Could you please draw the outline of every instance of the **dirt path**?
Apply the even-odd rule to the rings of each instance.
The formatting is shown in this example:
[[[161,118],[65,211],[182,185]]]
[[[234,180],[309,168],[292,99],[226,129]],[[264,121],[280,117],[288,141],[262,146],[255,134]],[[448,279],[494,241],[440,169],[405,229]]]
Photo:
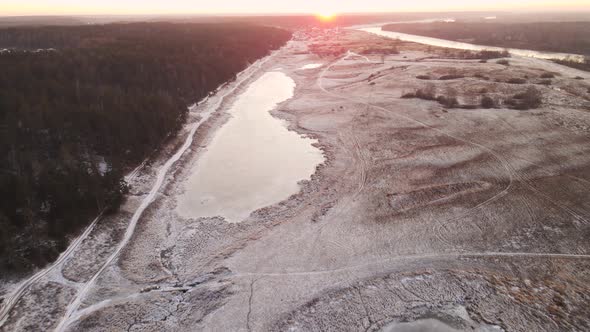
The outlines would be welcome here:
[[[2,308],[0,311],[0,327],[4,324],[10,312],[28,289],[34,284],[51,273],[62,268],[64,264],[79,247],[82,242],[88,238],[88,237],[102,218],[102,213],[96,217],[84,231],[84,232],[72,241],[66,250],[60,254],[56,261],[39,271],[29,278],[23,281],[4,299]],[[140,171],[146,164],[147,160],[145,160],[127,175],[125,177],[126,182],[131,182],[137,177]],[[61,275],[61,271],[56,272]]]
[[[184,143],[179,149],[158,171],[156,181],[149,193],[143,200],[141,204],[133,215],[125,232],[123,239],[119,244],[116,249],[103,264],[101,268],[96,272],[88,282],[86,282],[73,299],[68,307],[64,316],[57,326],[56,331],[63,331],[71,324],[76,321],[71,319],[75,313],[79,310],[81,304],[100,276],[113,262],[117,260],[121,252],[129,242],[133,236],[138,222],[144,212],[153,201],[164,183],[170,169],[182,156],[192,144],[195,133],[200,127],[206,121],[216,112],[227,97],[235,92],[244,82],[248,80],[255,71],[255,70],[248,74],[242,73],[238,75],[238,81],[234,84],[232,89],[228,90],[213,106],[209,107],[207,111],[201,114],[201,119],[196,122],[192,125]],[[252,67],[259,68],[267,61],[273,57],[269,56],[252,65]]]

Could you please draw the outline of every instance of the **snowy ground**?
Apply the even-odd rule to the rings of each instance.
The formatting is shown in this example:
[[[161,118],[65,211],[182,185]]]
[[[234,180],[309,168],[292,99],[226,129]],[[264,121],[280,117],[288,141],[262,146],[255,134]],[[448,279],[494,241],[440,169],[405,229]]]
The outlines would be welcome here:
[[[351,53],[338,57],[319,58],[306,50],[314,40],[294,41],[271,57],[257,63],[207,101],[191,110],[190,122],[176,142],[165,148],[160,156],[130,178],[132,193],[119,214],[102,218],[65,260],[26,286],[7,312],[3,331],[73,330],[158,331],[376,330],[427,324],[460,330],[501,331],[590,330],[588,299],[590,292],[590,199],[590,75],[541,60],[513,58],[510,66],[466,60],[442,59],[413,44],[404,44],[399,55],[359,55]],[[296,82],[295,97],[281,104],[272,114],[287,121],[291,130],[315,139],[327,158],[310,180],[301,183],[301,192],[282,202],[256,211],[240,223],[229,223],[220,218],[182,218],[175,208],[195,164],[219,127],[228,121],[227,109],[251,82],[277,67]],[[431,83],[439,94],[454,88],[461,103],[477,103],[483,92],[498,98],[526,90],[533,83],[543,94],[543,106],[537,110],[483,109],[443,109],[437,102],[399,97]],[[353,51],[389,42],[361,32],[346,31],[336,39],[321,40]],[[544,71],[556,72],[550,86],[535,84]],[[523,85],[501,83],[513,77],[529,77]],[[460,72],[465,78],[441,81],[436,77]],[[321,68],[301,69],[307,64],[320,64]],[[432,80],[416,79],[427,74]]]

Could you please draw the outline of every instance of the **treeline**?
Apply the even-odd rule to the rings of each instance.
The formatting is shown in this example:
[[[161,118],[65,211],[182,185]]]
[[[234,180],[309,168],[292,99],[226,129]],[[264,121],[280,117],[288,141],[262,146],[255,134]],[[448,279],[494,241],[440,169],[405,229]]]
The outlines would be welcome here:
[[[463,41],[476,44],[512,48],[519,48],[543,51],[569,53],[586,55],[590,56],[590,22],[548,22],[512,24],[500,23],[477,23],[455,22],[451,23],[438,22],[432,23],[394,24],[384,26],[383,30],[393,31],[412,34],[457,41]]]
[[[0,29],[0,48],[13,49],[0,55],[0,153],[3,157],[0,162],[0,270],[4,272],[27,270],[53,260],[67,244],[67,236],[85,226],[100,210],[113,211],[118,207],[127,188],[122,175],[141,161],[184,122],[188,105],[202,98],[253,62],[285,43],[290,37],[290,33],[276,28],[239,24],[191,24],[139,23],[89,26]],[[56,50],[33,53],[25,50],[48,49]]]
[[[565,60],[552,60],[555,62],[559,64],[567,66],[581,70],[588,71],[590,72],[590,57],[585,57],[584,61],[578,62],[579,61]]]

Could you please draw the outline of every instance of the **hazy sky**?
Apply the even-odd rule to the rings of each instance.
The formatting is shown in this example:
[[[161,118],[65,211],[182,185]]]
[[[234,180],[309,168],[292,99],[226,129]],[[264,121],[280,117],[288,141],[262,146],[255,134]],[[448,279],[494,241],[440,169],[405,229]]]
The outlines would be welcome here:
[[[326,1],[314,0],[297,0],[293,1],[277,0],[0,0],[0,16],[7,15],[71,14],[183,14],[244,13],[312,13],[373,12],[419,11],[472,10],[524,9],[529,10],[562,9],[566,10],[579,9],[590,9],[590,0],[456,0],[330,0]]]

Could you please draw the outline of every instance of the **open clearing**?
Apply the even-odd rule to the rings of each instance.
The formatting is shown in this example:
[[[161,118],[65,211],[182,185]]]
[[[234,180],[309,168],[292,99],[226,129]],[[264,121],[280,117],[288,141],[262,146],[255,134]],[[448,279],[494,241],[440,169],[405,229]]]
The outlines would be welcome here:
[[[411,331],[425,326],[442,330],[511,331],[590,330],[590,74],[536,59],[511,58],[509,67],[490,61],[453,59],[422,45],[388,40],[359,31],[342,31],[300,35],[282,49],[248,69],[214,96],[192,109],[187,129],[154,160],[131,178],[132,192],[120,213],[102,219],[59,267],[41,276],[19,296],[1,329],[8,331],[33,331],[54,329],[96,331],[264,331],[273,330],[330,331]],[[253,81],[272,71],[280,71],[296,82],[294,97],[280,104],[271,114],[285,120],[291,130],[315,140],[326,158],[309,180],[300,183],[301,191],[283,202],[257,210],[240,223],[230,223],[219,217],[187,218],[178,215],[177,205],[193,169],[217,131],[229,118],[228,109]],[[503,108],[445,109],[436,101],[400,98],[404,94],[429,86],[439,94],[454,94],[462,105],[478,105],[483,95],[499,100],[535,87],[542,93],[542,106],[528,111]],[[319,57],[308,50],[318,41],[326,48],[349,50],[342,55]],[[149,203],[129,235],[129,223],[149,199]],[[385,48],[394,43],[401,54],[367,52]],[[190,145],[175,164],[168,163],[184,144]],[[538,84],[548,71],[554,76],[549,84]],[[507,83],[517,77],[525,83]],[[458,78],[440,80],[446,74]],[[119,253],[117,247],[129,236]],[[163,167],[171,168],[162,176]]]

